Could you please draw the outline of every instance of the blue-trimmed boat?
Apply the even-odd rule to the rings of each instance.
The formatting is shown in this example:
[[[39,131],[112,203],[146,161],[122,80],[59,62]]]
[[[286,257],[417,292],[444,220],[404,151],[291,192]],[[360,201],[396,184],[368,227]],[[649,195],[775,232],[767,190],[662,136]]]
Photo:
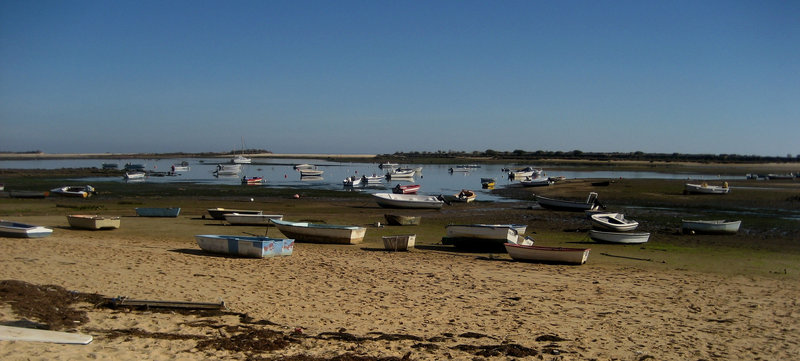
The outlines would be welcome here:
[[[251,236],[219,235],[196,235],[195,237],[198,245],[202,250],[213,253],[225,254],[235,256],[261,258],[279,256],[288,256],[293,253],[294,239],[287,239]]]
[[[28,238],[39,238],[46,237],[52,234],[53,230],[49,228],[5,220],[0,220],[0,236],[5,237]]]
[[[177,207],[178,208],[137,208],[135,209],[138,216],[145,217],[176,217],[180,214],[181,208]]]

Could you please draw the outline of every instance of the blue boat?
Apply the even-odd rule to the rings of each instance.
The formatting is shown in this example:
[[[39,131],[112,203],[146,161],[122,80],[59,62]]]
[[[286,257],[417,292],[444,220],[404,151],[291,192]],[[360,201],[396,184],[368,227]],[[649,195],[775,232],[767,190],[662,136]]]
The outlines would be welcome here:
[[[0,220],[0,237],[32,238],[39,238],[46,237],[52,234],[53,230],[49,228],[17,222],[5,220]]]
[[[181,208],[137,208],[135,209],[138,216],[147,217],[176,217],[179,215]]]
[[[221,235],[195,235],[198,246],[203,250],[209,252],[237,256],[261,258],[279,256],[288,256],[293,253],[294,239],[289,239],[249,236]]]

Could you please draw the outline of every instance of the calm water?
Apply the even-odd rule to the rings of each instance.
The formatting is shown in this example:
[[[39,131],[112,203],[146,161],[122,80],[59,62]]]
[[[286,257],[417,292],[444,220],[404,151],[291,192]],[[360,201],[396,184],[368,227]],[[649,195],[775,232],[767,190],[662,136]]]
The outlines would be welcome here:
[[[117,161],[105,159],[27,160],[23,161],[0,161],[0,168],[29,169],[90,168],[101,168],[103,163],[115,163],[121,169],[126,163],[141,164],[149,171],[169,171],[172,165],[186,160],[192,169],[177,176],[157,177],[149,177],[143,182],[188,182],[204,184],[222,184],[239,185],[243,176],[250,177],[259,176],[266,179],[266,183],[260,186],[329,189],[347,189],[342,186],[342,180],[351,175],[381,175],[387,172],[379,168],[377,163],[348,163],[330,162],[313,159],[259,159],[257,164],[243,165],[242,172],[238,176],[222,177],[215,177],[213,173],[218,163],[229,159],[129,159]],[[481,189],[480,178],[495,177],[497,187],[514,184],[501,169],[518,166],[496,164],[484,165],[469,172],[448,172],[449,168],[454,168],[457,164],[445,165],[426,165],[402,164],[408,167],[423,167],[422,172],[411,181],[384,180],[382,187],[357,187],[356,190],[371,193],[387,191],[398,183],[407,184],[421,184],[421,193],[430,194],[454,194],[465,188],[478,192],[478,200],[489,200],[502,201],[503,198],[491,195],[488,190]],[[549,171],[545,168],[548,177],[563,176],[569,179],[594,178],[690,179],[722,180],[719,176],[707,174],[682,174],[651,172],[577,171]],[[324,172],[323,177],[303,178],[293,168],[294,164],[311,163]],[[108,181],[110,178],[82,178],[74,180],[79,183],[98,181]],[[122,183],[126,181],[120,177],[115,179]]]

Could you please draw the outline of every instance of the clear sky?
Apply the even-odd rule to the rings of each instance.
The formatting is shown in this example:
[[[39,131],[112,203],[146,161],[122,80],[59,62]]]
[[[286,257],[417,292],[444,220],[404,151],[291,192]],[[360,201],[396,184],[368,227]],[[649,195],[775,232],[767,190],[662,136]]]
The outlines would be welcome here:
[[[599,1],[372,1],[197,1],[136,1],[0,0],[0,151],[41,151],[59,153],[227,151],[245,146],[281,153],[392,153],[398,151],[548,150],[553,151],[695,153],[783,156],[800,152],[800,1],[755,0]]]

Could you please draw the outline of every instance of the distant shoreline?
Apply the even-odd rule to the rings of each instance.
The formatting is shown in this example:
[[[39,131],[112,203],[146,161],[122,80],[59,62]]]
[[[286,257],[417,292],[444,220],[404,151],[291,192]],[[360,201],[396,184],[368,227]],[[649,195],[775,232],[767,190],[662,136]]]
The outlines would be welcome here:
[[[0,153],[0,160],[24,160],[47,159],[131,159],[138,158],[153,159],[176,158],[223,158],[232,157],[232,154],[227,154],[215,153],[211,154],[195,153],[161,153],[157,154],[143,153],[35,153]],[[347,158],[368,159],[378,157],[374,154],[327,154],[311,153],[307,154],[295,153],[257,153],[245,155],[252,158],[310,158],[314,159],[339,158]]]

